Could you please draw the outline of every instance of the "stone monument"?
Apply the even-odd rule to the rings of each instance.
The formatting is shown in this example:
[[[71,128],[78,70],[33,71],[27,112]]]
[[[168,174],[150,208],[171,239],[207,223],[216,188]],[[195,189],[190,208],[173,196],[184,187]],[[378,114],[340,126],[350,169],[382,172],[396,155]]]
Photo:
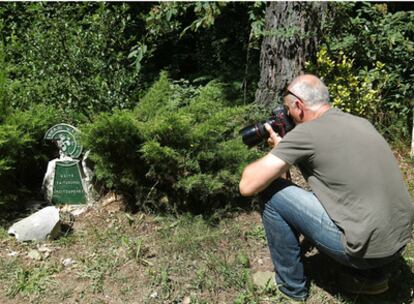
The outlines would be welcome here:
[[[60,204],[81,205],[92,201],[91,192],[91,185],[92,171],[86,165],[85,161],[89,153],[85,153],[82,160],[80,158],[82,154],[82,147],[79,143],[78,138],[80,133],[78,129],[68,124],[61,123],[54,126],[47,131],[44,137],[45,140],[55,141],[59,149],[59,153],[60,157],[49,162],[46,174],[43,181],[42,190],[47,201],[53,204]]]

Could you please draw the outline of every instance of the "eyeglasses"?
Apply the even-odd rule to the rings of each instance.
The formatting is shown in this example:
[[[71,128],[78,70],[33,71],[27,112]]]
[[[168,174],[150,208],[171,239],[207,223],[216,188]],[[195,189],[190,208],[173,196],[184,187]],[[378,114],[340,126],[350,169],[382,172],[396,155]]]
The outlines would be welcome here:
[[[298,96],[290,90],[289,90],[287,87],[284,91],[283,97],[286,97],[288,95],[292,95],[301,101],[302,101],[302,98]]]
[[[283,94],[283,98],[284,98],[288,95],[292,95],[293,96],[299,100],[302,101],[302,99],[290,90],[287,88],[286,87]],[[288,115],[290,115],[290,109],[288,105],[284,101],[283,105]],[[291,102],[290,104],[292,104]]]

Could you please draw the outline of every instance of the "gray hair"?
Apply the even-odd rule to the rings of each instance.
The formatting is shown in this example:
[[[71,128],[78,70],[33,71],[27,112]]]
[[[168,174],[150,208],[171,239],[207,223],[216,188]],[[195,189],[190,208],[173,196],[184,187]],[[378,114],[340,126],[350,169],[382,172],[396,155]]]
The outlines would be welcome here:
[[[304,81],[299,81],[293,84],[291,90],[300,97],[307,106],[312,109],[316,109],[325,104],[330,104],[330,99],[328,89],[326,85],[318,78],[312,75],[306,75],[314,78],[310,81],[302,80]]]

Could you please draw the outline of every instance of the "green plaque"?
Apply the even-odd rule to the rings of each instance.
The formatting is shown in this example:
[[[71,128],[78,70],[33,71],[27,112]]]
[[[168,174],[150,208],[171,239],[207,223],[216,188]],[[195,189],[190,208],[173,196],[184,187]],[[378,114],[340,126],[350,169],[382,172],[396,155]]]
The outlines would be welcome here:
[[[79,161],[57,161],[56,163],[54,181],[53,185],[53,189],[52,202],[55,204],[86,204],[86,198],[79,166]]]

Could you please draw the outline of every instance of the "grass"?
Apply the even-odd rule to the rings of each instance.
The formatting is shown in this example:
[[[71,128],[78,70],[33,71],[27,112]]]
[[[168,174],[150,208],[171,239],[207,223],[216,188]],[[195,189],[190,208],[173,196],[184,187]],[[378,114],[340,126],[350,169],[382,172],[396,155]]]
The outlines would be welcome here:
[[[101,207],[79,216],[71,232],[54,241],[43,242],[52,252],[40,261],[31,260],[26,254],[39,246],[35,243],[20,244],[8,236],[5,228],[0,228],[0,303],[8,304],[25,303],[170,303],[183,303],[184,298],[192,303],[208,304],[215,303],[256,304],[285,303],[284,299],[271,287],[261,289],[253,286],[252,275],[258,271],[269,271],[273,269],[267,247],[264,231],[257,212],[245,213],[235,213],[230,216],[221,216],[220,221],[187,214],[178,217],[166,216],[155,216],[139,213],[133,215],[122,212],[110,212]],[[305,264],[309,267],[310,291],[309,304],[346,304],[365,303],[414,304],[414,241],[407,246],[402,259],[396,262],[390,281],[391,290],[382,296],[369,297],[345,295],[336,287],[329,268],[330,264],[319,255],[307,259]],[[410,191],[414,194],[414,162],[409,159],[402,159],[402,170]],[[64,266],[61,262],[69,257],[75,264]],[[9,255],[14,251],[18,255]]]
[[[267,243],[264,227],[260,225],[257,225],[253,230],[245,232],[245,237],[248,238],[258,241],[262,241],[265,243]]]
[[[40,267],[17,267],[14,273],[14,277],[12,281],[13,284],[10,285],[7,291],[7,296],[13,297],[18,294],[27,295],[38,295],[42,293],[47,289],[53,284],[53,280],[49,277],[58,270],[52,266],[42,266]]]
[[[1,273],[0,278],[3,284],[5,295],[10,298],[14,298],[17,294],[27,298],[35,299],[49,288],[53,286],[53,282],[52,275],[58,271],[58,267],[52,263],[50,264],[45,264],[21,265],[16,258],[9,261],[2,260],[0,263],[0,269]]]
[[[84,220],[82,229],[75,227],[74,232],[55,241],[51,241],[46,244],[52,251],[51,256],[44,260],[35,262],[27,258],[27,252],[36,246],[17,244],[12,238],[6,241],[7,246],[21,253],[16,257],[2,256],[0,264],[0,282],[3,287],[3,294],[0,298],[0,303],[70,303],[77,301],[84,303],[138,303],[163,303],[181,303],[185,297],[191,299],[191,303],[229,303],[244,304],[283,303],[283,299],[272,289],[257,289],[252,282],[252,274],[258,270],[272,270],[270,260],[265,259],[268,254],[258,213],[241,214],[223,219],[217,225],[199,216],[184,215],[179,218],[146,216],[145,220],[131,223],[121,213],[107,215],[110,221],[88,223]],[[414,245],[410,244],[404,254],[404,258],[398,266],[399,274],[393,279],[394,289],[385,296],[375,298],[377,302],[372,302],[372,298],[350,298],[343,295],[337,290],[312,282],[309,303],[414,303],[409,295],[410,289],[414,284],[413,278],[414,262]],[[75,265],[67,267],[61,266],[61,259],[69,257],[76,261]],[[104,213],[89,215],[99,219]],[[399,302],[393,302],[393,298],[403,299]],[[137,220],[142,214],[133,215]],[[257,262],[261,259],[265,260],[261,264]]]
[[[6,229],[2,227],[0,227],[0,241],[7,239],[9,236]]]
[[[162,227],[159,231],[159,236],[161,240],[161,246],[163,251],[170,251],[177,255],[184,255],[190,258],[198,257],[201,251],[216,245],[220,238],[220,231],[215,227],[210,224],[200,216],[183,215],[179,220],[173,220],[169,218],[161,219]]]

